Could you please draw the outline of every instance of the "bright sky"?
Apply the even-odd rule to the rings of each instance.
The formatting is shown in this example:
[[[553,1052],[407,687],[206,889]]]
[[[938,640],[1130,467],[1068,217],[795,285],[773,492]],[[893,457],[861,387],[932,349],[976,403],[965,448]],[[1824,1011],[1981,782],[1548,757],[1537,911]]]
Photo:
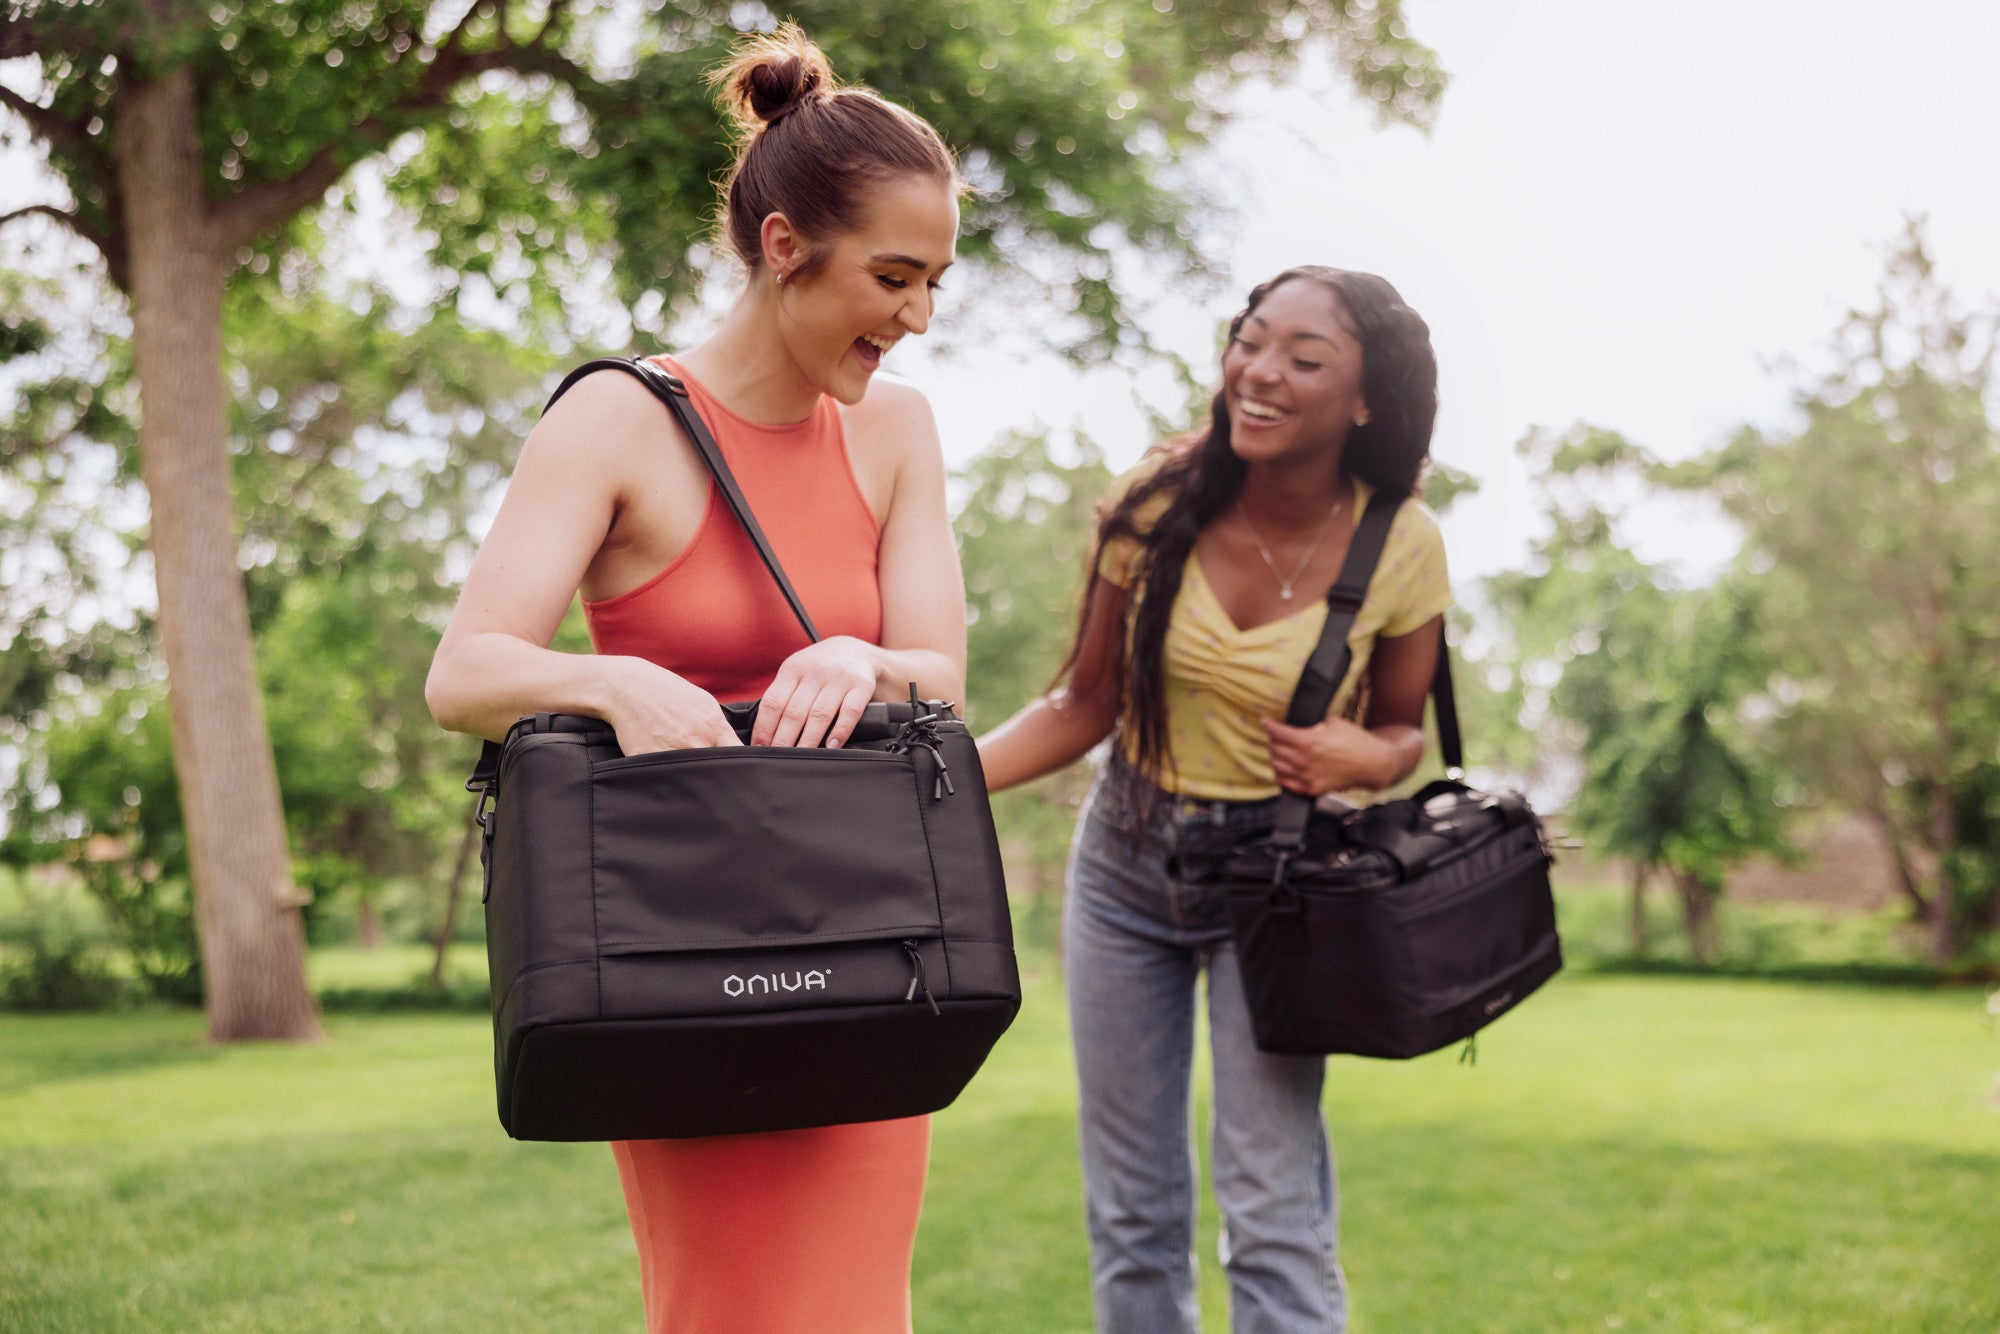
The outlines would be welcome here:
[[[1236,281],[1199,307],[1169,306],[1156,314],[1155,334],[1198,364],[1212,365],[1215,330],[1255,283],[1294,263],[1315,262],[1382,273],[1430,323],[1441,364],[1443,406],[1433,454],[1482,478],[1484,491],[1448,516],[1444,531],[1458,580],[1521,564],[1533,529],[1523,467],[1511,448],[1529,427],[1592,420],[1670,457],[1710,448],[1744,420],[1783,424],[1796,378],[1766,368],[1788,354],[1815,368],[1843,312],[1870,299],[1885,248],[1901,234],[1905,214],[1928,213],[1934,258],[1967,305],[2000,297],[2000,74],[2000,6],[1977,0],[1909,0],[1893,7],[1845,0],[1691,0],[1665,8],[1573,0],[1410,0],[1410,29],[1437,50],[1452,76],[1433,135],[1373,129],[1368,113],[1328,70],[1304,71],[1294,88],[1253,93],[1217,153],[1240,205],[1240,234],[1224,252]],[[912,356],[899,368],[931,393],[951,461],[961,461],[1011,425],[1082,423],[1121,468],[1150,443],[1126,375],[1076,376],[1055,359],[960,350],[928,362]],[[1641,550],[1699,573],[1726,552],[1728,529],[1695,511],[1656,504],[1635,518]],[[1141,386],[1162,407],[1179,399],[1163,378]]]

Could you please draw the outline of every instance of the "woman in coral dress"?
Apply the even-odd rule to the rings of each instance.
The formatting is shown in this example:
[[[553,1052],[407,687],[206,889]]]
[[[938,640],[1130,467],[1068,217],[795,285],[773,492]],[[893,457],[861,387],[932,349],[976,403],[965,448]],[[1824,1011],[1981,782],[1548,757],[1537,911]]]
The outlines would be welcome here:
[[[718,76],[725,102],[747,133],[728,184],[723,233],[748,270],[744,288],[715,334],[665,364],[682,377],[824,639],[811,645],[691,446],[645,387],[617,371],[587,376],[552,408],[530,436],[434,662],[427,696],[443,726],[497,740],[518,717],[544,709],[596,716],[612,724],[625,754],[737,743],[717,702],[760,700],[752,744],[841,745],[871,698],[962,698],[965,614],[936,429],[922,394],[875,374],[898,340],[926,331],[939,277],[954,258],[961,181],[947,149],[927,122],[865,90],[836,88],[823,56],[794,27],[751,41]],[[910,1328],[909,1265],[928,1162],[928,1117],[778,1133],[612,1145],[638,1250],[648,1330],[693,1334],[892,1333]],[[546,647],[580,589],[596,653],[572,656]]]

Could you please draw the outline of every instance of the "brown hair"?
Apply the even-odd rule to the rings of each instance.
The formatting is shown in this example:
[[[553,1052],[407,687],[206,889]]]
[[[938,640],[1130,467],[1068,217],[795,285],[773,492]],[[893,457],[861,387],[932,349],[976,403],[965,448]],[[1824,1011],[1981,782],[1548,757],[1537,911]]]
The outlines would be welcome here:
[[[762,263],[760,231],[766,216],[782,212],[805,237],[816,243],[856,229],[868,188],[902,175],[928,176],[961,193],[965,188],[949,149],[929,122],[862,87],[838,87],[825,56],[796,24],[785,23],[774,32],[747,37],[730,60],[711,74],[720,102],[745,138],[726,179],[721,230],[743,263],[754,272]],[[805,277],[823,261],[824,251],[814,245],[796,273]]]

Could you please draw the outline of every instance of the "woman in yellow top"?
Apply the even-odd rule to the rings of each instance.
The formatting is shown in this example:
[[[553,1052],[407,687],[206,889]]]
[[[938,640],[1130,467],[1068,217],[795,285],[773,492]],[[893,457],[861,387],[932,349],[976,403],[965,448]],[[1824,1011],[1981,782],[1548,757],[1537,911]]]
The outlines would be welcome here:
[[[1153,1334],[1195,1330],[1194,1193],[1188,1096],[1197,977],[1206,968],[1215,1093],[1211,1154],[1235,1331],[1337,1331],[1345,1328],[1345,1291],[1336,1256],[1334,1174],[1320,1104],[1324,1059],[1266,1054],[1256,1048],[1219,887],[1180,880],[1169,870],[1173,853],[1268,818],[1280,789],[1359,798],[1404,779],[1422,759],[1421,718],[1450,595],[1436,520],[1414,500],[1401,505],[1350,638],[1354,663],[1324,722],[1298,729],[1279,722],[1320,631],[1359,511],[1373,492],[1410,495],[1426,462],[1436,409],[1436,367],[1426,324],[1377,276],[1310,266],[1289,270],[1255,289],[1233,324],[1207,429],[1155,452],[1117,484],[1102,510],[1095,569],[1060,689],[1026,707],[980,743],[988,784],[995,791],[1067,765],[1116,732],[1079,824],[1071,862],[1065,932],[1071,1021],[1080,1083],[1082,1152],[1098,1329]]]

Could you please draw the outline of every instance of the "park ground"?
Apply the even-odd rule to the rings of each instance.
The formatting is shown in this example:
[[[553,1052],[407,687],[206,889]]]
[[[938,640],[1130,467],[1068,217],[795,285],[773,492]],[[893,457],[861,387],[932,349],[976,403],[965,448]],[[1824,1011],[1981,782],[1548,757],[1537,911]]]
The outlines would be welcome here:
[[[1992,1331],[2000,1328],[2000,1045],[1978,989],[1864,987],[1579,973],[1564,976],[1482,1036],[1476,1065],[1447,1052],[1404,1064],[1336,1059],[1325,1098],[1341,1164],[1343,1249],[1358,1331]],[[205,1046],[198,1013],[144,1010],[70,1016],[0,1015],[0,1328],[44,1331],[638,1329],[637,1274],[615,1177],[604,1146],[510,1143],[492,1114],[489,1025],[479,1013],[331,1013],[321,1046]],[[1090,1320],[1060,979],[1033,959],[1023,1015],[969,1091],[936,1121],[933,1173],[915,1261],[916,1327],[928,1331],[1084,1331]],[[419,960],[328,950],[314,960],[321,983],[367,984]],[[1200,1247],[1207,1328],[1227,1328],[1212,1209],[1204,1210]]]

